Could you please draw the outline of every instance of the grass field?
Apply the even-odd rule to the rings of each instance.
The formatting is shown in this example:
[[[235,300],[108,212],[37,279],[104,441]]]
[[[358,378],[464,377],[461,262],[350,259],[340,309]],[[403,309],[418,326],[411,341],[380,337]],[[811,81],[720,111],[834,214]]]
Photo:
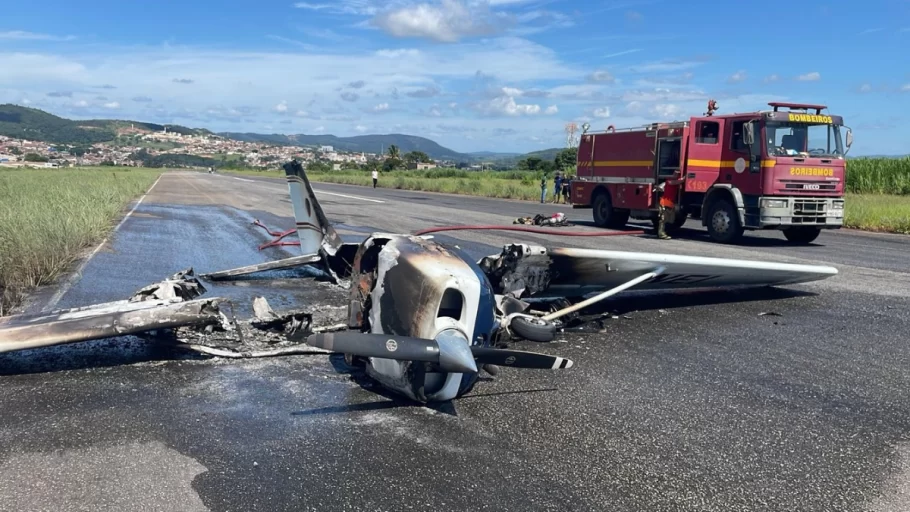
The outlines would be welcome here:
[[[23,294],[37,286],[52,282],[87,248],[99,243],[110,230],[129,201],[145,192],[160,174],[159,170],[105,167],[92,169],[58,169],[0,170],[0,316],[7,313],[9,308],[19,302]]]
[[[845,201],[845,227],[865,230],[906,234],[910,234],[910,195],[858,194],[848,194]]]

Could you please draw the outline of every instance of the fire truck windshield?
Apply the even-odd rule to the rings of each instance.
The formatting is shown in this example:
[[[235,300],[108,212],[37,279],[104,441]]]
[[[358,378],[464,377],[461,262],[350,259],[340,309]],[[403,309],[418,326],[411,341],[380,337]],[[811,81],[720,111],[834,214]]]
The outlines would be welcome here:
[[[829,124],[814,124],[790,122],[767,121],[766,126],[766,137],[769,156],[797,156],[838,157],[844,155],[840,126]]]

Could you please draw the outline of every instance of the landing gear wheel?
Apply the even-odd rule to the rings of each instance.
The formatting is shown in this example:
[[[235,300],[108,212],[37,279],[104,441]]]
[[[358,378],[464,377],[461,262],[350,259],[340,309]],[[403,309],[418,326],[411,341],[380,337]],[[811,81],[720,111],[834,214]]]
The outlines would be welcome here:
[[[732,243],[740,239],[745,229],[740,224],[738,213],[732,204],[727,199],[720,199],[713,203],[709,211],[707,230],[712,239],[718,242],[725,243]]]
[[[784,235],[788,241],[794,244],[808,244],[814,241],[819,235],[822,229],[818,228],[799,226],[801,227],[793,227],[783,230]]]
[[[510,328],[521,337],[530,341],[541,342],[551,342],[555,337],[557,329],[555,324],[538,318],[516,317],[510,321]]]

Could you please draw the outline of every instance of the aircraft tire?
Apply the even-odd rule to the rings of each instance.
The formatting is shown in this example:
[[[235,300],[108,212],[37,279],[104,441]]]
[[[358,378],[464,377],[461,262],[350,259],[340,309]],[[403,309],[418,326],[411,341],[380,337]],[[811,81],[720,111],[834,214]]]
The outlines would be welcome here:
[[[516,317],[511,321],[510,326],[515,333],[527,340],[537,342],[551,342],[555,337],[557,328],[554,324],[537,318],[531,319],[524,317]]]

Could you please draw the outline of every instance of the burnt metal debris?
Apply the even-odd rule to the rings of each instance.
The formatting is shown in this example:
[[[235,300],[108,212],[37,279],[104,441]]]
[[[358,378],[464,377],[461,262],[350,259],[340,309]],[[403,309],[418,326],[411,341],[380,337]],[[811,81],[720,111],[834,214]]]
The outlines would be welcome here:
[[[266,355],[288,354],[291,347],[274,347],[283,343],[298,343],[308,334],[342,328],[346,325],[313,326],[311,313],[300,310],[277,314],[261,296],[253,300],[254,318],[238,321],[233,314],[233,303],[221,297],[198,298],[207,291],[189,268],[157,283],[144,287],[125,300],[77,308],[57,310],[45,313],[19,315],[0,318],[0,353],[118,336],[135,335],[154,341],[169,341],[177,346],[186,345],[199,352],[226,357],[258,357]],[[305,347],[304,354],[321,352],[315,347]],[[251,349],[268,346],[273,354]]]

